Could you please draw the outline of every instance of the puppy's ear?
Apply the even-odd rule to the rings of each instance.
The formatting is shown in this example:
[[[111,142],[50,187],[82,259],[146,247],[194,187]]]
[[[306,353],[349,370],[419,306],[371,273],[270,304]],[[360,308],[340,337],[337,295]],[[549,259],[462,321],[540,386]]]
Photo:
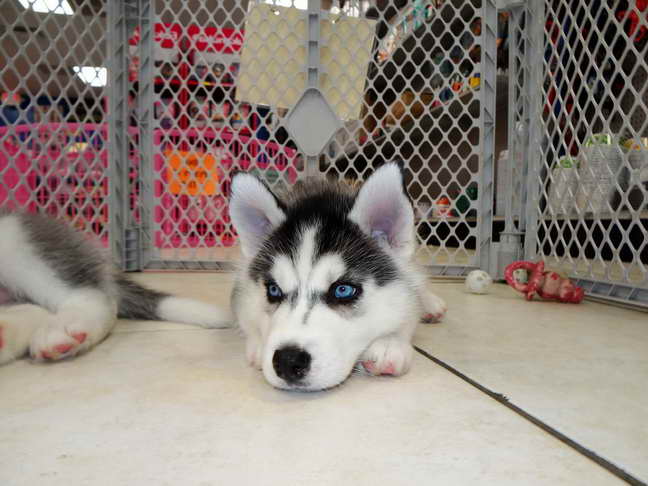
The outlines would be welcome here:
[[[416,245],[414,229],[414,214],[412,206],[404,190],[403,175],[397,164],[392,162],[382,166],[371,175],[361,188],[349,216],[365,233],[388,247],[400,257],[410,257],[414,252]]]
[[[238,173],[233,178],[231,188],[232,192],[229,210],[232,221],[239,235],[243,254],[247,257],[254,256],[269,233],[285,220],[285,215],[280,202],[267,186],[254,176],[246,173]]]

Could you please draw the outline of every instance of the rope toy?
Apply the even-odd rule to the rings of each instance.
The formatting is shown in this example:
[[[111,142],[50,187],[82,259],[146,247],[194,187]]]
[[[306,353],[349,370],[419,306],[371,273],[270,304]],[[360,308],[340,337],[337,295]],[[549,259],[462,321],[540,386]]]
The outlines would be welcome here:
[[[547,300],[554,300],[567,303],[580,303],[584,297],[584,290],[580,287],[574,285],[569,278],[563,277],[556,272],[544,269],[544,262],[535,263],[528,261],[517,261],[508,265],[505,270],[505,277],[507,284],[516,290],[524,294],[527,300],[532,300],[536,294],[540,297]],[[514,276],[514,272],[519,269],[526,270],[528,276],[527,283],[523,283],[517,280]]]

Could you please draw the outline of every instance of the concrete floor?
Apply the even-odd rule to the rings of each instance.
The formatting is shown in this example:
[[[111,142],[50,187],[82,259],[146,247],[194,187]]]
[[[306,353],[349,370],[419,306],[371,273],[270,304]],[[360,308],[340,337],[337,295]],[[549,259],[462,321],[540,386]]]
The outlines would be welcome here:
[[[268,386],[260,373],[245,364],[243,338],[234,330],[204,330],[172,323],[123,321],[106,341],[86,355],[64,362],[45,365],[22,360],[0,368],[0,485],[225,485],[341,485],[587,484],[623,484],[615,476],[419,353],[409,374],[396,378],[355,375],[341,387],[327,392],[307,394],[278,391]],[[648,315],[589,302],[576,306],[539,302],[527,303],[502,284],[485,296],[464,294],[461,284],[434,283],[435,290],[449,302],[450,312],[441,324],[420,326],[414,344],[495,391],[507,395],[515,404],[643,480],[648,479],[648,357]],[[226,305],[232,277],[228,274],[144,274],[140,280],[161,289]]]

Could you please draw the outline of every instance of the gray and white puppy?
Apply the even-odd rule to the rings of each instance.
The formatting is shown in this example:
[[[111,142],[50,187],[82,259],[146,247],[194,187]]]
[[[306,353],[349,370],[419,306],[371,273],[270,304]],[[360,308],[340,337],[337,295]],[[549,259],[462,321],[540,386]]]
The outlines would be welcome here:
[[[29,354],[36,360],[58,360],[76,355],[89,349],[104,339],[114,326],[117,317],[134,319],[167,320],[211,327],[223,327],[231,319],[228,314],[211,305],[189,299],[176,297],[142,287],[114,268],[104,251],[91,243],[81,234],[64,223],[40,215],[0,210],[0,365]]]
[[[247,358],[250,364],[261,369],[269,384],[282,389],[321,390],[336,386],[346,380],[359,360],[371,374],[401,375],[409,370],[413,354],[411,342],[416,325],[422,316],[427,320],[440,319],[446,311],[446,303],[426,290],[426,278],[413,262],[416,245],[413,208],[404,190],[402,172],[395,163],[381,166],[357,191],[341,183],[318,180],[300,182],[287,195],[280,197],[272,193],[260,180],[249,174],[238,174],[233,178],[230,214],[240,237],[243,259],[232,295],[232,310],[247,339]]]

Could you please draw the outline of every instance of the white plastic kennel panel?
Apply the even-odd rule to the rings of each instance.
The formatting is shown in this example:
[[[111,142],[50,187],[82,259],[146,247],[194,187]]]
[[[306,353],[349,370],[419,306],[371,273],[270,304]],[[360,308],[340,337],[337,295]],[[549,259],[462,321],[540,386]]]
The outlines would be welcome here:
[[[537,62],[528,61],[536,70],[533,103],[537,111],[530,119],[530,130],[526,252],[527,259],[543,259],[547,264],[572,276],[592,296],[648,306],[648,90],[646,80],[648,76],[648,7],[646,2],[630,1],[583,0],[568,2],[551,0],[543,4],[542,23],[534,34],[543,47]]]
[[[140,130],[137,185],[142,217],[136,228],[145,268],[224,268],[237,254],[237,239],[228,215],[227,200],[232,172],[240,170],[256,172],[271,187],[281,191],[305,176],[320,173],[358,184],[385,160],[400,159],[404,165],[408,188],[417,212],[417,231],[422,244],[419,259],[444,274],[460,275],[473,268],[487,265],[492,219],[497,24],[497,12],[492,2],[469,0],[371,2],[303,1],[258,2],[157,0],[145,19],[139,12],[139,28],[129,39],[132,105],[140,110],[133,120]],[[144,22],[152,35],[145,35]]]
[[[0,7],[0,207],[42,212],[67,220],[76,227],[95,235],[106,247],[109,242],[109,191],[106,111],[106,17],[105,2],[93,0],[2,0]]]

